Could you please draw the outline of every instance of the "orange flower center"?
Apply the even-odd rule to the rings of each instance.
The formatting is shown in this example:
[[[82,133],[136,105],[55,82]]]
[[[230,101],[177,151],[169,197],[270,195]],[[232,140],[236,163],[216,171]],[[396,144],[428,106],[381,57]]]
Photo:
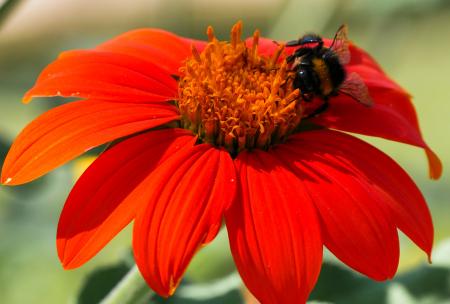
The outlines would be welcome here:
[[[214,35],[213,29],[209,27],[207,31],[209,42],[200,54],[194,46],[191,55],[180,70],[178,106],[182,116],[181,123],[184,128],[189,129],[196,133],[201,141],[224,147],[234,155],[245,149],[250,150],[255,148],[266,149],[271,145],[284,141],[296,128],[300,122],[303,110],[299,97],[299,90],[294,90],[292,83],[293,79],[292,74],[287,68],[286,60],[278,60],[285,46],[279,46],[276,52],[270,57],[263,56],[258,54],[259,31],[255,31],[253,38],[253,45],[249,47],[241,40],[242,24],[239,22],[231,28],[231,42],[218,41]]]

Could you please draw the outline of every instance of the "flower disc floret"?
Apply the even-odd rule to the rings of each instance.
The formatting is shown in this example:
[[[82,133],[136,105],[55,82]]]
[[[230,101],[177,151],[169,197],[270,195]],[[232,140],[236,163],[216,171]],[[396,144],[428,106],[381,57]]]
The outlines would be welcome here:
[[[299,91],[293,89],[292,83],[293,79],[291,73],[287,68],[285,60],[279,60],[284,47],[280,45],[271,57],[263,56],[258,54],[259,31],[255,31],[253,38],[253,45],[249,47],[240,39],[242,26],[239,22],[232,29],[230,42],[218,41],[214,35],[212,27],[208,28],[209,42],[200,54],[196,48],[192,46],[192,55],[180,69],[179,94],[178,106],[182,115],[182,126],[195,132],[201,141],[225,147],[233,156],[243,150],[250,150],[255,148],[266,149],[271,145],[284,141],[288,135],[292,133],[300,123],[303,107],[299,99]]]

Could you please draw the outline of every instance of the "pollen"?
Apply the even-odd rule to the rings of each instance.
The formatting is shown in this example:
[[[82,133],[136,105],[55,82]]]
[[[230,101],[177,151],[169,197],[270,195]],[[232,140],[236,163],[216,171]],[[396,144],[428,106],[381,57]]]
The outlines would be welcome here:
[[[293,77],[282,57],[284,45],[279,45],[275,53],[267,56],[258,53],[259,31],[255,31],[253,35],[253,42],[248,45],[241,38],[243,23],[239,22],[232,27],[230,42],[220,41],[215,37],[212,27],[207,28],[208,42],[205,48],[200,52],[192,45],[192,54],[180,70],[178,106],[182,117],[181,122],[183,128],[189,129],[196,133],[200,141],[223,147],[234,155],[244,150],[261,149],[266,149],[272,145],[282,142],[294,131],[300,122],[303,111],[303,107],[299,97],[299,90],[293,88]]]

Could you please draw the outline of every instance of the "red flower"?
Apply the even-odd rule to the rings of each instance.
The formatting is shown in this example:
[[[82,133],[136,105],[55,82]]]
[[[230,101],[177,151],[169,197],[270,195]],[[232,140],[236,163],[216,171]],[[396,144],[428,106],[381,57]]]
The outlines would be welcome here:
[[[150,286],[162,296],[172,295],[195,251],[215,238],[224,217],[228,231],[231,249],[240,274],[251,292],[263,303],[304,303],[320,274],[323,244],[350,267],[376,280],[384,280],[395,276],[399,256],[397,227],[430,256],[433,240],[433,225],[424,198],[410,177],[390,158],[374,147],[342,131],[382,137],[424,148],[429,160],[431,178],[439,178],[442,170],[440,162],[421,137],[416,115],[409,95],[388,77],[368,54],[355,46],[350,46],[352,61],[345,67],[348,73],[355,72],[363,78],[375,103],[372,107],[365,107],[344,94],[331,98],[329,110],[311,119],[304,118],[304,103],[290,82],[283,49],[256,32],[253,38],[241,43],[239,22],[233,29],[230,43],[219,42],[209,28],[209,42],[192,41],[161,30],[147,29],[128,32],[93,49],[64,52],[42,72],[33,88],[25,94],[24,101],[40,96],[79,97],[83,99],[60,106],[45,113],[25,128],[13,144],[4,164],[1,178],[2,184],[15,185],[29,182],[92,148],[118,139],[82,175],[70,193],[61,215],[57,236],[58,254],[65,269],[81,266],[99,251],[122,229],[134,219],[133,247],[137,265]],[[305,121],[320,126],[308,131],[304,128]]]

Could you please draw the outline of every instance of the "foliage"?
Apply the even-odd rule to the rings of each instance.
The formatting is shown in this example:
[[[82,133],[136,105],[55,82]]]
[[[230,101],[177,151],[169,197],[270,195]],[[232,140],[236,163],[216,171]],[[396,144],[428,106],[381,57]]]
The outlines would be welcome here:
[[[384,282],[376,282],[360,275],[339,263],[326,262],[323,266],[319,280],[310,298],[311,303],[333,303],[337,304],[352,303],[381,304],[427,304],[450,303],[450,257],[447,246],[440,246],[434,255],[439,256],[437,266],[429,265],[423,265],[419,267],[398,275],[392,281]],[[135,296],[130,297],[128,303],[209,304],[244,303],[241,291],[243,287],[236,272],[209,283],[196,283],[184,280],[173,297],[164,299],[152,293],[148,288],[143,279],[139,277],[140,283]],[[78,297],[78,304],[84,304],[97,303],[111,291],[130,270],[130,262],[121,261],[117,264],[95,270],[88,276]]]

